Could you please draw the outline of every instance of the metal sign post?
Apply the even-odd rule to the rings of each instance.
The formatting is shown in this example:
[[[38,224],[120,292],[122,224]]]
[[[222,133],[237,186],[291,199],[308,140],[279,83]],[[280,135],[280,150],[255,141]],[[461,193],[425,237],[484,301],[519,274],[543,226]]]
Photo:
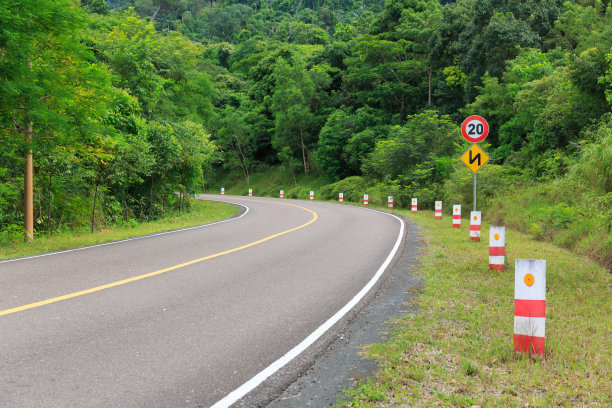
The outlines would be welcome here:
[[[477,173],[474,173],[473,178],[473,211],[476,211],[477,207]]]
[[[476,143],[483,141],[488,136],[489,128],[487,121],[484,118],[474,115],[467,118],[463,121],[461,129],[463,138],[473,144],[459,159],[474,173],[473,178],[473,211],[476,211],[477,207],[477,176],[476,174],[490,158]]]

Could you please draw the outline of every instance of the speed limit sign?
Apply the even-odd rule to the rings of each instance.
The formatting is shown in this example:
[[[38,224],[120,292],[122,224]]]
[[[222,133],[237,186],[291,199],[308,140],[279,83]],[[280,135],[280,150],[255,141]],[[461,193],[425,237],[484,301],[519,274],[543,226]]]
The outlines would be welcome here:
[[[463,137],[469,142],[474,143],[478,143],[484,140],[487,136],[489,132],[489,127],[487,121],[483,117],[476,115],[472,115],[465,119],[462,124],[461,129]]]

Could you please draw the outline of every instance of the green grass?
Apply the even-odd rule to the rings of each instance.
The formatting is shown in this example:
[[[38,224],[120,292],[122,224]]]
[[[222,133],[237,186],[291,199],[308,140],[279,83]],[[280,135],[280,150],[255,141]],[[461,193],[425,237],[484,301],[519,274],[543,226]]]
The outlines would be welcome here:
[[[501,272],[488,270],[488,224],[483,223],[482,242],[469,241],[469,227],[464,219],[461,229],[451,228],[451,219],[447,215],[440,221],[434,219],[433,212],[422,211],[415,215],[404,209],[399,212],[417,223],[427,244],[414,273],[423,279],[423,287],[415,291],[414,303],[419,311],[391,321],[391,331],[387,342],[365,346],[365,355],[380,362],[380,371],[375,378],[364,380],[346,392],[336,405],[344,407],[389,407],[472,406],[489,407],[612,406],[612,334],[610,328],[612,313],[609,272],[594,261],[506,228],[506,270]],[[546,353],[543,359],[514,354],[513,338],[514,259],[547,259]]]
[[[213,222],[228,218],[240,211],[236,206],[220,202],[195,200],[192,204],[189,213],[171,216],[154,222],[138,224],[131,226],[113,226],[91,233],[86,231],[61,233],[56,235],[38,237],[31,243],[16,241],[0,246],[0,259],[13,258],[26,256],[93,245],[144,235],[194,226]]]

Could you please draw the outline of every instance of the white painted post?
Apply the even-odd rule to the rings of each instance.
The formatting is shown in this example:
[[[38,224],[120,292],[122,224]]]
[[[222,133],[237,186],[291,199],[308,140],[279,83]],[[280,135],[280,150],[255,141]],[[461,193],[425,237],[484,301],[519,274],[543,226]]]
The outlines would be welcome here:
[[[470,240],[475,241],[479,242],[480,240],[481,224],[481,212],[479,211],[472,211],[470,217]]]
[[[435,201],[435,219],[441,219],[442,217],[442,201]]]
[[[529,353],[543,356],[545,348],[545,312],[546,290],[546,260],[538,259],[515,259],[515,295],[514,318],[514,341],[515,351]]]
[[[489,235],[489,266],[490,270],[504,270],[505,256],[505,227],[491,227]]]

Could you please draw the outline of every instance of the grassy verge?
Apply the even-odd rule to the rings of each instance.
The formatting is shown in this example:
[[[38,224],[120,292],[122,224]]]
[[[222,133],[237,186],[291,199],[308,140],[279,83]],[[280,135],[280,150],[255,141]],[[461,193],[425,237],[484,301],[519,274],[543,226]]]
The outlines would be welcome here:
[[[57,234],[49,237],[38,237],[33,243],[15,242],[0,246],[0,259],[13,258],[98,244],[127,238],[199,225],[217,221],[228,218],[237,213],[239,209],[233,205],[211,201],[196,201],[192,204],[191,209],[188,213],[169,217],[154,222],[139,224],[135,226],[116,226],[98,231],[92,234],[88,231]]]
[[[381,407],[394,406],[417,407],[444,406],[489,407],[612,406],[612,334],[610,328],[612,309],[609,272],[593,261],[512,230],[506,230],[506,271],[494,272],[488,270],[488,225],[483,224],[482,239],[479,243],[468,241],[469,228],[464,221],[460,229],[451,229],[449,216],[434,221],[433,212],[423,211],[416,215],[402,210],[398,211],[420,225],[421,232],[428,244],[416,272],[424,281],[415,301],[419,312],[391,321],[392,329],[387,342],[365,346],[365,355],[380,362],[380,371],[376,377],[361,382],[346,392],[336,405],[344,407]],[[514,354],[513,346],[514,259],[547,259],[546,355],[541,359]]]

